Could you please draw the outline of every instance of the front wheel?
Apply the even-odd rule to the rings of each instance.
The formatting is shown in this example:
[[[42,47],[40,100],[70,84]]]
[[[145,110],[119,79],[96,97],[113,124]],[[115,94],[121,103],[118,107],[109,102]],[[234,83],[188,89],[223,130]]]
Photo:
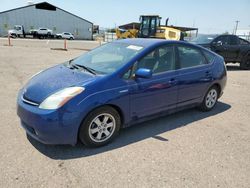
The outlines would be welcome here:
[[[204,98],[202,104],[201,102],[200,109],[203,111],[209,111],[213,109],[217,102],[219,94],[218,89],[216,86],[214,86],[210,88],[207,92]]]
[[[113,108],[108,106],[104,106],[97,109],[89,113],[83,122],[80,128],[79,133],[79,137],[82,143],[90,147],[97,147],[102,146],[108,143],[115,138],[115,137],[118,133],[121,126],[121,121],[119,113]]]

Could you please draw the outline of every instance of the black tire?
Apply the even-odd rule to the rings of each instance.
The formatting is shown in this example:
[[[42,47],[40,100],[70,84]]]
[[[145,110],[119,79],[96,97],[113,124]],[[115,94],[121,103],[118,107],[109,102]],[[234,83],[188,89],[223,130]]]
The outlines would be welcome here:
[[[216,105],[218,100],[219,94],[219,90],[217,86],[212,86],[207,92],[201,104],[200,103],[199,109],[204,112],[206,112],[212,110]]]
[[[73,38],[71,36],[69,40],[73,40]]]
[[[249,70],[250,68],[250,54],[249,52],[240,64],[240,68],[244,70]]]
[[[79,131],[79,138],[83,144],[84,144],[88,147],[99,147],[107,144],[113,140],[117,135],[120,129],[121,125],[121,119],[119,113],[113,108],[109,106],[104,106],[99,108],[98,108],[93,111],[89,113],[82,123],[80,128]],[[108,131],[110,134],[107,136]],[[110,125],[114,125],[111,128]],[[107,118],[106,122],[105,118]]]

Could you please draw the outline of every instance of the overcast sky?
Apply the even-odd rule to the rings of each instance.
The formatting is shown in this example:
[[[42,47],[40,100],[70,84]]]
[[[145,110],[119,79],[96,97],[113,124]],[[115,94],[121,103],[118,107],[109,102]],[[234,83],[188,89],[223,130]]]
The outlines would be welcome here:
[[[68,11],[103,27],[112,27],[139,20],[139,15],[144,14],[155,14],[160,15],[163,19],[161,24],[165,24],[165,19],[169,16],[169,24],[190,27],[199,27],[199,33],[221,33],[227,31],[232,32],[235,26],[235,20],[240,20],[238,29],[250,29],[250,0],[186,0],[188,1],[180,0],[128,0],[124,1],[112,0],[72,0],[68,1],[56,0],[47,0],[49,3]],[[28,0],[1,0],[0,11],[3,11],[27,5]],[[41,1],[34,0],[34,4]]]

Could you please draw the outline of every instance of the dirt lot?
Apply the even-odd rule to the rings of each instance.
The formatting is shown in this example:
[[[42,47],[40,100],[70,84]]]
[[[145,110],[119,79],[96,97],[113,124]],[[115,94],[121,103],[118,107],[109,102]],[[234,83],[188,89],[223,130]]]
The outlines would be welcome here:
[[[250,183],[250,86],[250,71],[241,71],[236,67],[232,66],[228,67],[228,83],[224,94],[219,103],[213,111],[208,113],[203,113],[193,109],[144,123],[121,131],[120,135],[112,144],[98,149],[88,149],[79,143],[76,147],[68,146],[46,146],[26,137],[24,130],[20,127],[20,123],[16,113],[16,96],[19,89],[23,86],[30,76],[39,71],[70,59],[83,53],[83,51],[74,49],[74,45],[81,48],[98,46],[97,42],[83,42],[75,41],[71,43],[72,49],[68,51],[55,51],[49,49],[56,44],[62,45],[62,41],[16,40],[13,47],[3,46],[7,39],[0,39],[0,82],[1,86],[0,111],[0,187],[107,187],[241,187],[249,187]]]

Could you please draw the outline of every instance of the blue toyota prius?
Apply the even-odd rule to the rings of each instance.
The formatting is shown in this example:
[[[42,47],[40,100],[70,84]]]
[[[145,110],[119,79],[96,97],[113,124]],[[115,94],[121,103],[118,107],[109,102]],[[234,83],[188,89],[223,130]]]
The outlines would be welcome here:
[[[208,111],[214,108],[225,87],[227,78],[226,68],[222,57],[204,48],[184,42],[155,39],[125,39],[106,44],[67,62],[53,67],[34,75],[26,85],[19,91],[17,102],[17,113],[21,120],[21,125],[29,135],[40,142],[47,144],[76,144],[78,139],[87,146],[101,146],[111,141],[118,133],[120,129],[136,123],[191,107],[198,107],[203,111]]]

